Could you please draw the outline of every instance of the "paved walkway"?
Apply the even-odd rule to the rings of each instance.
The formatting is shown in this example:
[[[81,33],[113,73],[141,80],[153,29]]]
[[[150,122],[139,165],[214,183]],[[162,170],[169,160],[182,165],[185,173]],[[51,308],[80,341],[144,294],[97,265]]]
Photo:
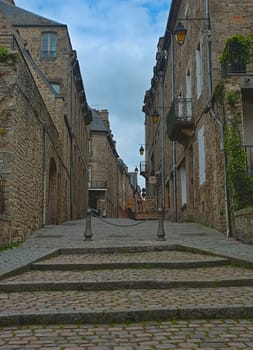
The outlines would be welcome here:
[[[0,350],[159,350],[165,349],[216,350],[253,350],[253,321],[252,317],[253,313],[253,270],[230,263],[231,259],[253,266],[253,246],[243,244],[216,231],[201,225],[164,222],[166,241],[157,240],[158,221],[147,221],[142,223],[127,219],[108,219],[104,221],[92,217],[92,241],[84,240],[85,220],[77,220],[57,226],[48,226],[35,232],[20,247],[2,252],[0,256],[0,287]],[[17,275],[12,273],[33,263],[32,269]],[[185,248],[180,251],[176,249],[179,245]],[[210,254],[201,254],[200,250]],[[93,254],[99,252],[108,254]]]
[[[162,246],[170,244],[178,244],[186,246],[248,262],[253,264],[253,246],[244,244],[231,238],[227,239],[225,235],[215,230],[199,224],[187,223],[172,223],[164,220],[164,228],[166,235],[166,241],[157,241],[158,221],[152,221],[138,222],[128,219],[109,219],[103,220],[98,218],[92,217],[91,227],[93,236],[91,241],[84,241],[85,224],[85,220],[78,220],[67,222],[61,225],[50,225],[35,232],[18,248],[6,251],[0,253],[0,277],[8,273],[14,269],[24,266],[61,248],[85,248],[99,249],[107,247],[125,247]]]

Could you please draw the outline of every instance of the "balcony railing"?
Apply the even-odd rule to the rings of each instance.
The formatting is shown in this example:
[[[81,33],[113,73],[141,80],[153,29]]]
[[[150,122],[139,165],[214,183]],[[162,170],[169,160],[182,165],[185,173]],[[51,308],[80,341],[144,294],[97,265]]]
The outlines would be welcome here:
[[[222,64],[222,75],[225,76],[229,75],[230,74],[243,74],[247,73],[247,65],[243,62],[239,62],[235,63],[225,62],[226,63]]]
[[[251,145],[246,145],[248,146],[244,146],[246,151],[247,160],[247,164],[248,174],[249,176],[253,177],[253,146]]]
[[[172,104],[169,112],[167,116],[167,129],[168,137],[172,140],[177,141],[185,145],[186,145],[193,134],[194,127],[192,107],[192,99],[186,98],[180,98],[174,100]]]
[[[91,190],[103,190],[105,191],[107,189],[107,185],[106,181],[89,181],[88,184],[88,189]]]
[[[8,49],[14,51],[18,50],[19,48],[18,44],[14,36],[12,35],[0,35],[0,46]]]

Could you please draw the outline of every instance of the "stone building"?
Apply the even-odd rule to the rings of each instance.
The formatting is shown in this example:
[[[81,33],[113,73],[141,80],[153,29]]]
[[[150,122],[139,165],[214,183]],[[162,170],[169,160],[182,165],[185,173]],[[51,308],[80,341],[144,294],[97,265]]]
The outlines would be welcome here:
[[[107,110],[92,110],[92,121],[89,128],[89,207],[98,210],[101,216],[116,217],[122,217],[124,214],[127,198],[133,195],[133,190],[130,184],[127,167],[117,153],[116,146],[110,127],[109,114]]]
[[[213,0],[207,1],[173,0],[171,6],[164,36],[159,39],[155,64],[150,88],[145,93],[143,110],[145,114],[146,150],[145,155],[146,167],[142,174],[147,178],[147,195],[156,196],[168,219],[176,221],[188,220],[202,223],[227,233],[237,235],[249,230],[253,238],[252,226],[253,212],[246,209],[247,223],[244,228],[236,226],[239,206],[235,199],[235,188],[242,179],[231,185],[229,150],[226,142],[233,123],[233,117],[237,120],[237,132],[241,149],[246,149],[247,167],[248,172],[246,181],[252,195],[249,182],[252,175],[253,125],[253,64],[242,60],[237,64],[228,60],[221,65],[224,50],[228,49],[227,42],[228,38],[253,38],[253,4],[251,0],[236,1],[232,0]],[[175,36],[183,27],[187,30],[184,42],[180,44]],[[158,123],[154,123],[153,117],[159,117]],[[156,178],[155,183],[148,180]]]
[[[15,6],[14,2],[0,0],[0,72],[0,186],[0,244],[8,244],[15,240],[22,240],[32,231],[46,224],[57,224],[67,220],[84,217],[88,206],[88,125],[92,119],[86,99],[83,82],[76,53],[72,47],[67,26],[29,12]]]

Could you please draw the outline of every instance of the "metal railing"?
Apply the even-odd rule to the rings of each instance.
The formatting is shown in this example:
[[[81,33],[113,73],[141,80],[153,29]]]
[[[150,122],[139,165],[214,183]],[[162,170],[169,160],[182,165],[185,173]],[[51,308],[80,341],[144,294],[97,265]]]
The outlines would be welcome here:
[[[0,34],[0,46],[13,51],[20,50],[20,48],[15,37],[12,35],[4,35]]]

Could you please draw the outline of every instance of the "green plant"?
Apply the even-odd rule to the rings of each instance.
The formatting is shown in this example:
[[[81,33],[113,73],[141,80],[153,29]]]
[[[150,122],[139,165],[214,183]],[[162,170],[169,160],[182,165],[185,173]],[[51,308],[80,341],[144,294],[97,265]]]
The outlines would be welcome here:
[[[225,85],[224,81],[221,81],[215,88],[213,96],[213,101],[219,105],[223,105],[224,100],[225,96]]]
[[[221,57],[221,63],[224,64],[228,62],[232,64],[235,63],[242,63],[247,64],[251,61],[252,55],[252,48],[253,46],[252,41],[250,37],[245,35],[237,34],[227,39],[225,43],[225,48]]]
[[[7,133],[7,129],[2,127],[0,127],[0,135],[5,135]]]
[[[19,247],[21,243],[19,242],[13,242],[15,243],[11,243],[10,245],[2,247],[0,247],[0,252],[10,249],[13,249]]]
[[[246,150],[242,145],[239,130],[239,119],[235,114],[230,124],[226,125],[224,134],[225,148],[226,153],[227,157],[227,177],[229,190],[231,198],[231,208],[233,211],[241,209],[253,205],[253,183],[250,179],[247,172],[246,159]]]
[[[9,52],[7,48],[0,46],[0,56],[3,57],[7,57]]]
[[[233,91],[228,91],[226,97],[228,102],[230,106],[230,107],[234,108],[238,99],[238,95]]]
[[[5,61],[9,59],[9,58],[14,60],[17,56],[17,53],[15,52],[13,52],[8,49],[4,47],[0,46],[0,59],[3,61]]]

